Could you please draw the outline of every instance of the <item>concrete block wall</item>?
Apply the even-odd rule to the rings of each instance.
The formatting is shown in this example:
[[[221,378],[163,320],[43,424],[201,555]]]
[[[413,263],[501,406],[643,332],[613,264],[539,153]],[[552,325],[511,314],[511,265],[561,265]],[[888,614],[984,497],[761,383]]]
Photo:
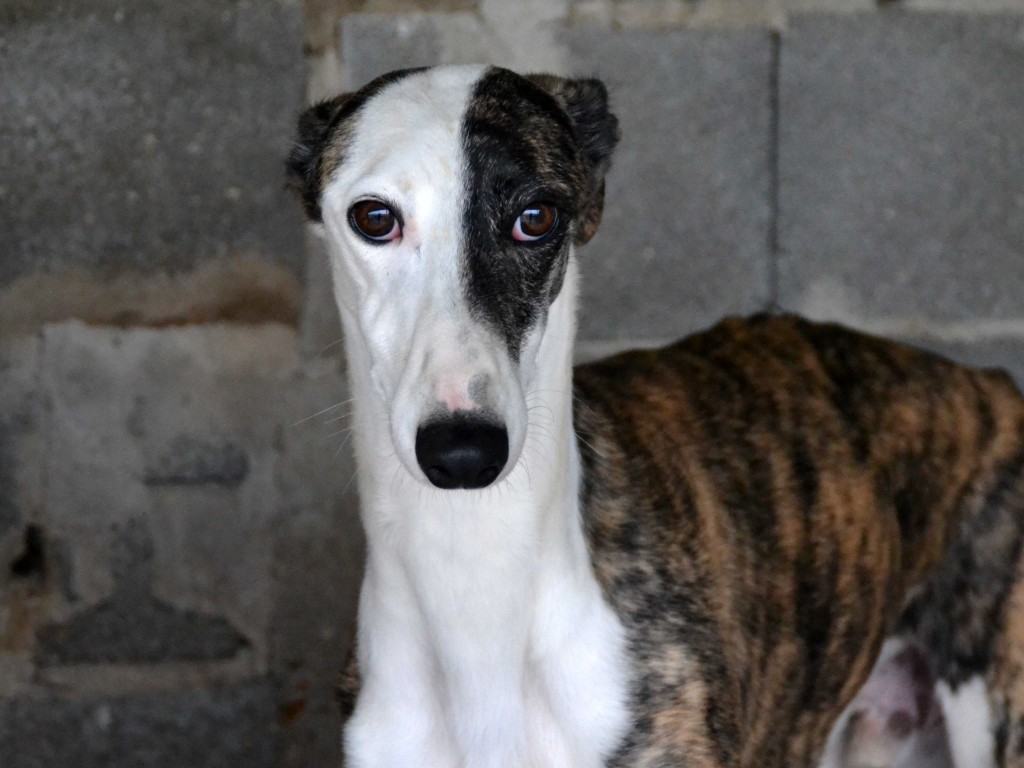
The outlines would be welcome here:
[[[1024,383],[1024,27],[1024,0],[477,0],[135,0],[16,0],[0,8],[0,462],[0,766],[325,767],[337,765],[337,719],[331,685],[349,644],[362,552],[348,446],[346,388],[324,254],[283,190],[282,163],[300,104],[352,87],[395,66],[486,60],[523,70],[601,75],[609,84],[624,135],[608,185],[605,223],[581,255],[585,283],[579,357],[671,339],[729,314],[781,308],[900,337],[980,365],[1006,366]]]
[[[336,765],[338,718],[333,701],[333,680],[349,643],[363,547],[354,504],[353,467],[345,446],[346,386],[336,355],[304,352],[306,246],[300,212],[284,188],[283,163],[304,98],[303,7],[288,0],[73,0],[17,0],[0,6],[0,395],[0,767],[9,768],[320,766]]]

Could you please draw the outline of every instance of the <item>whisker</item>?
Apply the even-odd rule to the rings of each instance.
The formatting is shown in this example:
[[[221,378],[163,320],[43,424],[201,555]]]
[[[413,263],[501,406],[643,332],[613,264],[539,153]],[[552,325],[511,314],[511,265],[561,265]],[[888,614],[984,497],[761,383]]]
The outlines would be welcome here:
[[[353,471],[348,481],[345,485],[342,491],[341,495],[344,496],[347,492],[349,487],[355,479],[358,474],[358,468],[353,470]]]
[[[346,418],[352,416],[354,413],[354,409],[353,411],[349,411],[339,416],[334,417],[323,422],[324,425]]]
[[[529,426],[533,427],[535,431],[539,431],[553,443],[555,440],[554,435],[549,428],[548,425],[541,424],[533,421]],[[528,434],[531,430],[527,430]]]
[[[316,353],[315,357],[317,358],[325,352],[332,347],[344,342],[344,337],[342,337],[333,342],[330,343],[323,347],[320,351]]]
[[[532,479],[529,468],[529,462],[524,460],[523,465],[524,470],[527,480],[528,489],[532,490]]]
[[[533,443],[530,444],[535,448],[537,454],[542,461],[549,462],[549,455],[547,450],[550,446],[550,443],[541,440],[535,436],[528,435],[527,438],[528,442],[532,437]]]
[[[390,482],[390,487],[392,491],[397,491],[397,485],[400,480],[400,475],[401,465],[396,463]]]
[[[553,393],[563,395],[569,394],[569,390],[550,389],[542,388],[532,390],[526,395],[527,399],[532,395],[540,393]]]
[[[294,427],[328,412],[352,402],[356,399],[354,397],[347,400],[339,402],[300,420],[292,424],[291,427]]]
[[[335,453],[333,460],[336,460],[351,438],[353,433],[351,430],[346,430],[350,432],[349,433],[344,440]]]
[[[322,440],[328,440],[346,433],[352,433],[353,427],[350,426],[332,433],[328,435],[323,436]]]
[[[579,432],[574,430],[575,435],[577,439],[581,442],[597,455],[600,456],[602,455],[594,446],[580,435]]]

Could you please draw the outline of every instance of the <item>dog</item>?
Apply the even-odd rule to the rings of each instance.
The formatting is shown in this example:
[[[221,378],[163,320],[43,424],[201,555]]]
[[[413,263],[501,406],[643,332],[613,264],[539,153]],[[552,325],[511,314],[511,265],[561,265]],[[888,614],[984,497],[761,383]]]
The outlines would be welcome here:
[[[949,759],[956,768],[1024,767],[1024,401],[1007,374],[965,369],[932,354],[844,329],[780,314],[729,320],[667,348],[626,353],[572,370],[578,276],[576,248],[593,237],[602,215],[605,176],[619,132],[602,83],[480,66],[397,71],[304,112],[288,165],[290,183],[329,244],[334,289],[345,333],[361,511],[369,549],[358,614],[357,652],[343,683],[345,760],[353,768],[791,768]]]

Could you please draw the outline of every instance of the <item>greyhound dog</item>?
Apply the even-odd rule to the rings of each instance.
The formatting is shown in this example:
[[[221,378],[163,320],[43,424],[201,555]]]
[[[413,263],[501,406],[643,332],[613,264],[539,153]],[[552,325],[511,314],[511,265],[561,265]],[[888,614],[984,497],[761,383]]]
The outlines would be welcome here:
[[[288,165],[291,184],[326,237],[347,347],[361,512],[368,544],[354,661],[343,678],[345,760],[353,768],[785,768],[896,764],[1024,768],[1024,401],[1006,374],[969,370],[922,351],[787,315],[731,319],[668,348],[627,353],[572,370],[578,279],[576,247],[590,240],[601,220],[605,176],[619,132],[602,83],[480,66],[398,71],[305,111]]]

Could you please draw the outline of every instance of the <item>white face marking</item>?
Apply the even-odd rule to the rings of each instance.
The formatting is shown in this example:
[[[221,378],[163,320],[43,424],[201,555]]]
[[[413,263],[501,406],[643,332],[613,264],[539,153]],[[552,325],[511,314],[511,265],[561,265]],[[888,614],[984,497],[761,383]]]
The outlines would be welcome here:
[[[354,118],[347,156],[326,187],[322,197],[323,222],[331,245],[338,303],[370,356],[372,381],[388,411],[391,435],[398,457],[412,476],[427,483],[414,452],[417,429],[433,413],[476,408],[503,423],[509,435],[509,456],[498,482],[510,473],[520,455],[526,434],[525,392],[533,366],[527,349],[517,366],[493,331],[470,316],[461,282],[462,236],[466,183],[462,146],[461,121],[474,86],[484,67],[456,67],[408,75],[365,104]],[[401,238],[382,244],[369,243],[353,231],[347,214],[353,204],[366,198],[388,202],[404,222]]]
[[[319,199],[331,249],[336,293],[345,326],[356,406],[356,443],[363,519],[368,541],[368,561],[359,610],[360,696],[345,731],[346,759],[353,768],[428,766],[432,768],[600,768],[626,730],[628,719],[623,629],[606,602],[592,573],[578,513],[579,468],[571,422],[571,348],[575,326],[576,269],[570,257],[564,286],[543,320],[525,332],[517,365],[510,360],[507,344],[469,313],[460,274],[466,181],[461,142],[462,117],[482,68],[445,68],[407,76],[382,90],[353,116],[344,160]],[[488,408],[503,420],[509,432],[509,460],[494,486],[464,494],[413,484],[412,477],[424,484],[413,445],[417,427],[434,409],[469,406]],[[404,220],[403,238],[388,245],[373,246],[351,230],[347,213],[354,202],[367,197],[389,201]],[[528,420],[535,428],[525,442]],[[378,417],[387,418],[389,437]]]

